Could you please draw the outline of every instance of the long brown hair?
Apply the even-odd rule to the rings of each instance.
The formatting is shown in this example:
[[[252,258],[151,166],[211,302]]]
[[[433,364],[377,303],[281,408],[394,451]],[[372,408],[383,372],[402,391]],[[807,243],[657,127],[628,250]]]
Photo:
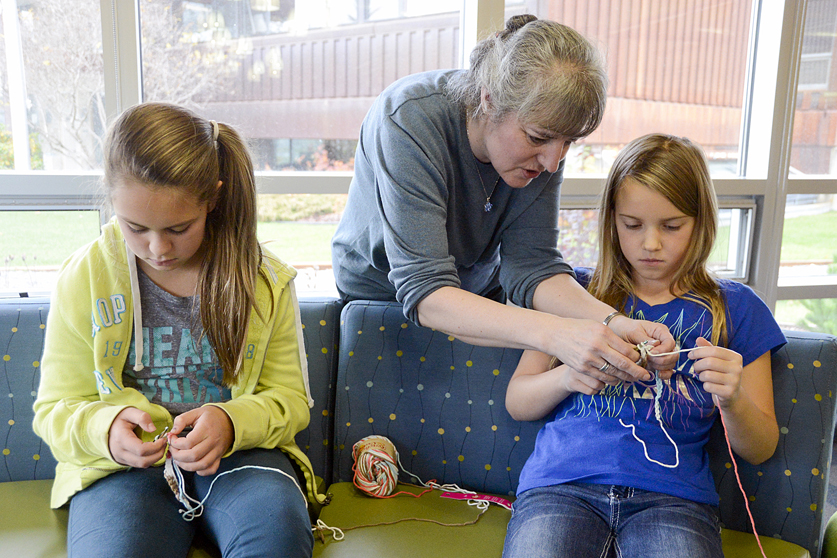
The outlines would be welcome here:
[[[203,246],[205,253],[200,270],[197,289],[199,295],[201,324],[215,352],[224,373],[224,384],[231,387],[235,382],[242,362],[251,310],[256,306],[256,284],[262,256],[256,235],[256,189],[252,162],[245,143],[234,129],[224,124],[211,122],[182,107],[165,103],[144,103],[125,110],[110,128],[104,148],[104,184],[107,192],[127,179],[155,188],[176,189],[195,197],[199,203],[214,203],[214,208],[207,216]]]
[[[727,344],[725,303],[716,279],[709,271],[706,265],[717,234],[718,222],[717,200],[703,151],[688,139],[664,134],[650,134],[631,141],[618,155],[608,175],[603,193],[599,211],[599,260],[587,290],[597,298],[614,307],[629,312],[625,307],[629,296],[633,294],[632,268],[621,250],[615,220],[615,197],[626,178],[631,178],[646,187],[662,195],[684,214],[695,219],[691,241],[680,268],[676,271],[669,288],[672,295],[692,300],[710,310],[713,319],[712,344]]]

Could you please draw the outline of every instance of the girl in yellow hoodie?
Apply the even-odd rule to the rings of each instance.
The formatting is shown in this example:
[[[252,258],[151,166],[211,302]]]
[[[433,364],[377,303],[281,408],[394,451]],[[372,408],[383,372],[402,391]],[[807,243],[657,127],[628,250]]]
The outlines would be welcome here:
[[[68,556],[186,556],[199,529],[228,556],[311,556],[313,543],[306,503],[322,503],[308,459],[295,444],[294,436],[308,425],[311,403],[294,282],[295,270],[259,246],[256,237],[256,192],[252,163],[243,140],[233,129],[167,103],[145,103],[125,111],[113,125],[105,142],[104,186],[115,216],[96,241],[78,251],[65,262],[51,302],[34,425],[59,462],[52,494],[53,508],[69,503]]]

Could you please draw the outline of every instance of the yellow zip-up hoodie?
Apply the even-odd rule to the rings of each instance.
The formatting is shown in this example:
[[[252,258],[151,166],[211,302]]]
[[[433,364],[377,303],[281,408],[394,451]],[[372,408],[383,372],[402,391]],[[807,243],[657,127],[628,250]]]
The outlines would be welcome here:
[[[113,420],[125,407],[136,407],[149,413],[158,429],[153,433],[141,432],[143,441],[150,441],[167,426],[171,428],[173,417],[164,407],[151,403],[141,392],[123,385],[122,378],[133,331],[139,344],[143,339],[135,256],[129,253],[118,226],[111,220],[98,239],[77,251],[64,263],[51,298],[38,393],[34,406],[34,431],[46,441],[58,462],[51,500],[53,509],[62,506],[71,496],[101,478],[126,467],[113,461],[108,448],[108,433]],[[245,358],[229,402],[209,403],[226,411],[234,427],[234,442],[227,455],[235,451],[256,448],[280,448],[296,462],[304,474],[309,502],[322,505],[326,498],[318,492],[310,461],[295,443],[294,436],[308,425],[312,406],[298,304],[293,283],[297,271],[265,250],[262,265],[270,284],[260,277],[257,286],[257,303],[266,322],[253,310],[249,324]],[[136,346],[137,366],[141,366],[142,346]]]

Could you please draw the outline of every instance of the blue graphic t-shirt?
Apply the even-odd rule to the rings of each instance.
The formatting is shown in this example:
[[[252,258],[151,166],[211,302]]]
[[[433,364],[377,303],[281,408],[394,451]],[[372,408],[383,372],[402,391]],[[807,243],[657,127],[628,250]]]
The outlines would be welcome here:
[[[663,381],[659,404],[659,419],[655,413],[656,382],[652,380],[608,386],[594,396],[576,393],[562,401],[547,418],[547,422],[538,434],[534,450],[521,472],[518,494],[532,488],[574,482],[626,486],[669,494],[694,501],[718,506],[718,497],[704,447],[718,412],[711,398],[692,371],[693,362],[682,352],[671,380]],[[744,367],[766,352],[777,350],[787,342],[768,308],[750,288],[740,283],[725,280],[719,282],[727,307],[728,348],[742,355]],[[665,323],[681,348],[695,347],[697,337],[711,338],[712,320],[710,311],[694,302],[677,298],[665,304],[650,306],[641,300],[629,301],[627,308],[634,307],[633,318]],[[584,286],[589,279],[590,270],[576,269],[579,280]]]
[[[160,288],[138,268],[138,276],[141,296],[143,348],[142,362],[145,367],[140,371],[133,371],[136,349],[136,340],[133,335],[123,377],[124,385],[141,391],[151,402],[161,405],[174,415],[199,407],[205,403],[228,401],[231,397],[230,389],[223,385],[223,371],[207,338],[203,333],[199,315],[199,305],[196,297],[177,297]]]

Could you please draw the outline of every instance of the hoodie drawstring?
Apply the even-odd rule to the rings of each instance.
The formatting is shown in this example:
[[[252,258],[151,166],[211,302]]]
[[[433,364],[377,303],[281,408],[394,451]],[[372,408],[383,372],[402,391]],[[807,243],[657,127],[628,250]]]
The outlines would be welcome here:
[[[144,342],[142,332],[142,311],[136,259],[135,255],[125,242],[129,272],[133,308],[134,320],[135,356],[134,371],[138,372],[143,370],[142,356],[144,352]]]

